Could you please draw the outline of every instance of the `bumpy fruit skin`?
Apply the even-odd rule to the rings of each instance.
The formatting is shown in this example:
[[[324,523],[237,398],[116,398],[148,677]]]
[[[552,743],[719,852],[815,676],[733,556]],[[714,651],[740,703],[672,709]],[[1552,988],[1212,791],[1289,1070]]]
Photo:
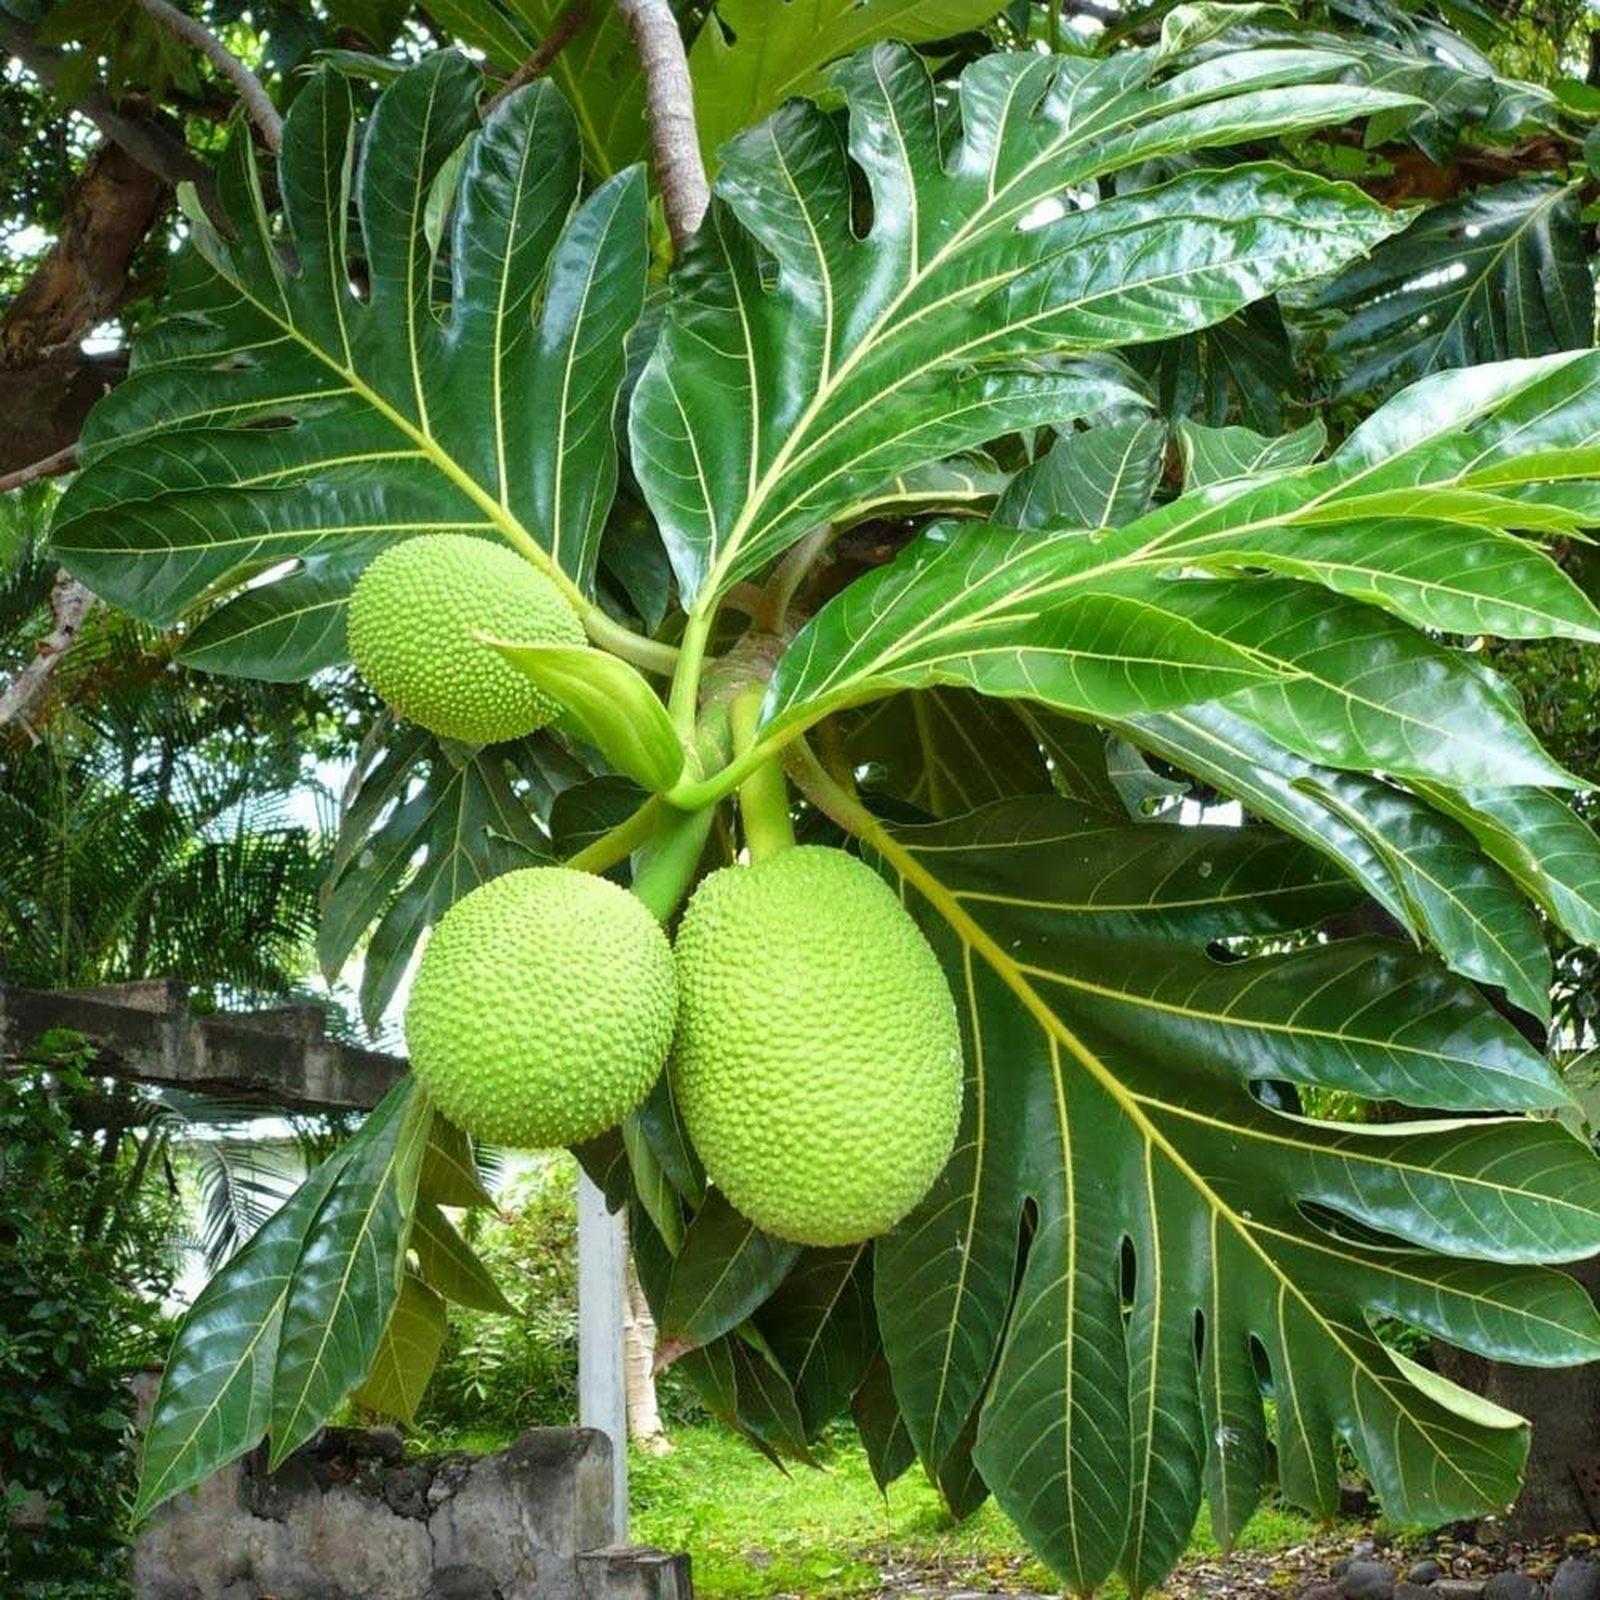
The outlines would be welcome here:
[[[867,865],[837,849],[798,845],[749,868],[725,867],[705,879],[686,908],[675,943],[681,1008],[670,1073],[686,1127],[710,1177],[737,1209],[768,1232],[802,1244],[829,1246],[856,1242],[890,1229],[922,1198],[948,1159],[959,1121],[963,1082],[959,1022],[943,972],[931,948],[889,887]]]
[[[549,723],[562,709],[491,647],[472,636],[477,631],[516,642],[583,644],[586,636],[574,611],[550,579],[506,547],[466,534],[417,535],[380,553],[362,574],[349,601],[347,624],[350,653],[360,675],[393,711],[436,734],[479,745],[519,738]]]
[[[677,999],[672,949],[654,917],[635,896],[605,879],[563,868],[528,868],[505,874],[472,891],[448,910],[427,943],[408,1001],[404,1023],[413,1070],[440,1110],[473,1137],[515,1148],[549,1148],[582,1142],[617,1124],[645,1098],[661,1069],[673,1036]]]

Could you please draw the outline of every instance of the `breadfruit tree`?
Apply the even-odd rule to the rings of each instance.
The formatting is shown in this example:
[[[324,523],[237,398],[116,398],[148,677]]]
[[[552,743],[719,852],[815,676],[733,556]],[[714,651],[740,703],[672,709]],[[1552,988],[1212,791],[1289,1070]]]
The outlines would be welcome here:
[[[1259,6],[1180,5],[1146,28],[1061,31],[1057,10],[830,5],[818,29],[742,0],[683,42],[642,2],[565,19],[509,93],[451,48],[404,67],[333,58],[296,86],[275,160],[236,124],[207,210],[193,195],[163,317],[89,419],[52,536],[64,568],[108,602],[183,635],[192,664],[280,681],[355,667],[390,706],[345,812],[319,939],[330,972],[362,948],[367,1011],[385,1012],[421,950],[407,1018],[416,1070],[202,1293],[177,1339],[145,1452],[143,1511],[261,1441],[280,1462],[349,1395],[405,1417],[427,1381],[448,1300],[501,1304],[447,1212],[483,1201],[470,1140],[568,1141],[631,1224],[640,1275],[672,1355],[713,1410],[773,1457],[797,1459],[848,1409],[883,1481],[920,1462],[958,1512],[992,1495],[1070,1587],[1157,1583],[1181,1552],[1202,1501],[1226,1541],[1273,1478],[1291,1500],[1331,1511],[1347,1445],[1394,1518],[1438,1522],[1506,1504],[1516,1492],[1528,1430],[1416,1359],[1414,1334],[1534,1367],[1600,1358],[1600,1317],[1561,1264],[1600,1252],[1600,1172],[1546,1051],[1552,936],[1600,941],[1600,846],[1568,801],[1584,782],[1540,746],[1512,684],[1484,659],[1493,640],[1600,642],[1600,614],[1574,578],[1600,509],[1600,372],[1573,188],[1525,179],[1416,213],[1384,185],[1406,158],[1529,130],[1578,161],[1578,114],[1415,24],[1333,32]],[[450,3],[430,14],[504,69],[536,44],[543,10]],[[674,87],[693,82],[713,175],[705,213]]]

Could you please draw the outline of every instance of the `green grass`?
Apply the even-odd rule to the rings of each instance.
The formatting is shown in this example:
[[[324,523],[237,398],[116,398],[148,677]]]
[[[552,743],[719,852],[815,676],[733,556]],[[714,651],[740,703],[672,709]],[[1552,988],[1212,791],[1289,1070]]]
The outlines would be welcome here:
[[[672,1454],[658,1457],[631,1451],[633,1539],[692,1554],[696,1594],[704,1600],[759,1600],[781,1593],[817,1600],[843,1600],[876,1592],[883,1567],[958,1568],[970,1586],[1053,1592],[1059,1585],[1029,1553],[1015,1530],[991,1502],[962,1524],[953,1521],[920,1471],[915,1468],[880,1496],[854,1437],[840,1431],[817,1448],[822,1470],[795,1466],[786,1475],[725,1430],[708,1426],[676,1428]],[[1275,1549],[1304,1542],[1317,1531],[1313,1521],[1275,1505],[1259,1512],[1240,1537],[1240,1548]],[[1191,1555],[1215,1555],[1217,1547],[1202,1523],[1191,1546]],[[1121,1592],[1108,1584],[1107,1597]]]

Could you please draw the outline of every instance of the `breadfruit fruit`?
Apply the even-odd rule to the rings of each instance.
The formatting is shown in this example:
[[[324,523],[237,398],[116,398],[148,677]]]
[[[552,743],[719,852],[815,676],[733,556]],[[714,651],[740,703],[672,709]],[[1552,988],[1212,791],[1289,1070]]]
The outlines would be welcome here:
[[[479,745],[519,738],[553,721],[562,708],[474,634],[479,632],[516,642],[584,644],[585,634],[575,612],[550,579],[505,546],[464,534],[417,535],[382,552],[358,579],[347,610],[349,652],[361,677],[394,712],[436,734]]]
[[[414,1072],[443,1114],[475,1138],[516,1148],[547,1148],[584,1142],[618,1123],[644,1100],[661,1069],[672,1040],[676,1010],[676,981],[671,947],[655,918],[636,897],[605,879],[571,869],[542,867],[511,871],[471,891],[446,913],[425,948],[406,1008],[405,1029]]]
[[[936,956],[891,889],[865,863],[837,849],[797,845],[748,868],[726,867],[705,878],[684,912],[675,946],[679,983],[679,1022],[670,1071],[686,1128],[709,1176],[736,1209],[769,1233],[802,1244],[828,1246],[857,1242],[891,1228],[923,1197],[948,1159],[958,1126],[963,1084],[959,1025],[952,997]]]

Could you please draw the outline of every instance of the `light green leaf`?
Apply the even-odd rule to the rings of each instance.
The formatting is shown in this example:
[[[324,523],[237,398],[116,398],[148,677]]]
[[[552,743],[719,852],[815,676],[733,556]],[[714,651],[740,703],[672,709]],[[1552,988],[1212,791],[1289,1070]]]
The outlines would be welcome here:
[[[823,67],[865,45],[889,38],[915,44],[961,34],[990,20],[1001,6],[994,0],[800,0],[719,0],[697,34],[689,57],[701,143],[709,162],[728,139],[754,124],[794,96],[815,96],[824,85]]]
[[[595,747],[611,766],[655,794],[670,789],[684,771],[684,748],[661,700],[640,673],[621,659],[591,647],[525,643],[486,638],[511,664],[567,710],[580,736]]]
[[[1101,60],[998,53],[973,62],[960,81],[959,141],[922,63],[904,48],[881,47],[854,57],[838,76],[850,109],[850,150],[872,190],[873,226],[859,239],[853,229],[848,166],[833,122],[801,101],[727,145],[715,203],[687,256],[659,343],[634,395],[630,422],[634,468],[667,541],[682,592],[703,612],[732,582],[757,570],[801,534],[905,470],[1021,427],[1081,417],[1127,396],[1102,375],[1036,359],[1170,337],[1215,321],[1289,283],[1331,271],[1393,231],[1398,220],[1355,190],[1268,165],[1184,174],[1161,188],[1116,195],[1075,211],[1060,198],[1074,186],[1152,158],[1341,120],[1392,102],[1386,94],[1317,83],[1337,63],[1314,52],[1265,53],[1163,79],[1155,52],[1132,50]]]
[[[1327,442],[1326,428],[1319,418],[1290,433],[1271,438],[1239,426],[1212,428],[1184,418],[1177,424],[1176,435],[1184,466],[1184,489],[1193,490],[1235,478],[1257,477],[1310,465],[1321,453]]]
[[[55,536],[63,561],[113,603],[160,624],[222,599],[195,630],[193,658],[212,670],[301,677],[343,658],[341,603],[366,563],[385,545],[420,532],[453,530],[498,535],[552,575],[583,610],[618,469],[612,413],[623,378],[625,338],[642,307],[646,243],[643,176],[635,170],[608,181],[573,210],[579,179],[578,133],[560,95],[546,82],[519,89],[477,126],[478,71],[461,56],[444,51],[386,88],[362,136],[358,163],[350,86],[331,70],[310,79],[287,116],[278,176],[286,225],[282,238],[268,215],[249,135],[230,142],[218,185],[234,231],[225,241],[198,215],[161,322],[138,341],[133,374],[92,413],[81,447],[86,466],[59,507]],[[450,295],[440,307],[428,207],[449,197]],[[362,228],[346,243],[345,217],[353,198]],[[447,176],[463,151],[458,183]]]
[[[1419,791],[1434,805],[1465,827],[1494,861],[1498,862],[1569,936],[1581,944],[1600,948],[1600,840],[1564,797],[1540,789],[1507,788],[1451,790],[1435,785],[1419,785]]]
[[[635,47],[622,14],[612,5],[589,6],[575,33],[557,52],[546,69],[573,110],[582,138],[585,161],[598,173],[606,177],[646,157],[648,150],[644,81]],[[457,39],[484,52],[490,62],[508,74],[520,65],[550,36],[567,11],[567,0],[510,0],[505,4],[485,4],[483,0],[439,0],[428,12]]]
[[[799,634],[772,678],[762,717],[775,735],[813,721],[830,710],[900,689],[953,683],[995,696],[1027,698],[1059,710],[1109,718],[1214,699],[1274,678],[1284,668],[1193,623],[1183,588],[1104,572],[1097,544],[1077,534],[1044,535],[980,527],[931,531],[889,565],[860,579],[821,611]],[[1169,592],[1184,608],[1175,612],[1165,604]]]
[[[468,1136],[437,1111],[430,1125],[428,1142],[422,1156],[418,1192],[421,1199],[452,1207],[495,1206],[494,1198],[485,1187]]]
[[[440,1355],[447,1332],[447,1315],[444,1300],[413,1274],[407,1273],[365,1381],[352,1393],[351,1400],[408,1424],[412,1422]]]

